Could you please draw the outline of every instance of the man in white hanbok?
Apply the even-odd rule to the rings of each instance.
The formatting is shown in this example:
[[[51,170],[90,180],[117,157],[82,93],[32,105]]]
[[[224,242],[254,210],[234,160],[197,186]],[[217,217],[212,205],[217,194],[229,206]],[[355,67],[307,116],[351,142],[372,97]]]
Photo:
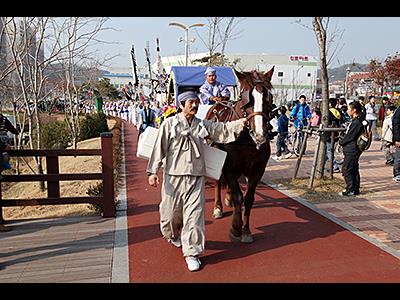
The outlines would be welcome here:
[[[163,164],[164,168],[162,190],[162,199],[159,207],[160,219],[160,227],[163,237],[177,247],[181,247],[189,270],[194,272],[200,268],[200,261],[198,257],[204,252],[205,240],[205,232],[204,209],[205,202],[204,189],[205,162],[204,157],[204,147],[208,147],[204,139],[209,138],[218,143],[227,143],[235,141],[248,122],[245,118],[225,123],[199,119],[195,117],[197,112],[200,100],[195,92],[189,91],[179,95],[178,99],[181,112],[174,116],[167,119],[161,124],[147,168],[148,181],[150,185],[155,187],[160,183],[157,173]]]

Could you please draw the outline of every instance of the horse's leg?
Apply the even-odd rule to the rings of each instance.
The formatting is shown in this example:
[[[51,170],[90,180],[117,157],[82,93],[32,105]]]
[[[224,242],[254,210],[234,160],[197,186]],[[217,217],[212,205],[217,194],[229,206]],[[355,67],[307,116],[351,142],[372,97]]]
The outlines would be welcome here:
[[[231,191],[229,186],[227,186],[226,191],[225,200],[224,198],[225,204],[226,205],[229,207],[232,207],[232,198]]]
[[[255,239],[252,237],[249,224],[250,224],[250,213],[255,199],[254,194],[255,196],[256,187],[262,176],[262,173],[261,176],[259,175],[255,177],[249,178],[248,177],[247,190],[244,200],[243,224],[242,231],[241,242],[246,243],[252,243]]]
[[[240,241],[241,239],[243,222],[242,219],[242,211],[243,195],[239,184],[236,179],[229,179],[227,181],[230,188],[231,193],[230,193],[234,209],[233,211],[233,215],[231,227],[230,232],[230,237],[231,241]]]
[[[214,191],[214,200],[213,217],[216,219],[222,218],[223,216],[223,211],[221,199],[221,180],[217,180],[216,183]]]

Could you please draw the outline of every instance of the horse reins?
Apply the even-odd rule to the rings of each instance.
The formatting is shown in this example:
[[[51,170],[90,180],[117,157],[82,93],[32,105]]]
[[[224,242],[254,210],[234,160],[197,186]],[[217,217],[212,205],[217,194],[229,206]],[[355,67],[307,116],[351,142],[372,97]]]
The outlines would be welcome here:
[[[248,121],[253,117],[257,115],[260,115],[267,119],[268,122],[269,120],[269,119],[264,112],[253,112],[247,116],[244,116],[247,120]]]
[[[261,115],[262,116],[268,121],[270,120],[268,116],[263,112],[253,112],[248,115],[247,114],[245,110],[242,108],[246,105],[239,106],[242,113],[241,117],[237,110],[236,106],[242,99],[242,94],[244,90],[244,88],[242,88],[239,94],[239,101],[233,104],[231,102],[227,101],[222,101],[216,102],[219,104],[225,107],[222,111],[218,111],[214,108],[213,112],[214,112],[217,118],[218,121],[218,117],[222,115],[226,110],[226,109],[230,109],[232,114],[228,115],[228,121],[232,115],[235,114],[235,115],[238,119],[245,118],[249,121],[254,117],[257,115]],[[265,86],[261,80],[256,80],[255,82],[262,85],[269,94],[269,88]]]

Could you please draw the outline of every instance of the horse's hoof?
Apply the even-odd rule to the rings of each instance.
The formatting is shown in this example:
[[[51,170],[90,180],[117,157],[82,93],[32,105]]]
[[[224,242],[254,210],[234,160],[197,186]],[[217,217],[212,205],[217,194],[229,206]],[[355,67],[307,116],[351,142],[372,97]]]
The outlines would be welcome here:
[[[229,201],[226,197],[224,200],[225,205],[229,207],[232,207],[232,203],[230,199]]]
[[[242,234],[240,242],[241,241],[243,243],[250,243],[254,242],[254,239],[251,234]]]
[[[240,242],[241,240],[241,236],[236,236],[231,232],[230,231],[229,236],[231,242]]]
[[[216,219],[222,218],[223,216],[223,211],[219,208],[215,208],[213,211],[213,217]]]

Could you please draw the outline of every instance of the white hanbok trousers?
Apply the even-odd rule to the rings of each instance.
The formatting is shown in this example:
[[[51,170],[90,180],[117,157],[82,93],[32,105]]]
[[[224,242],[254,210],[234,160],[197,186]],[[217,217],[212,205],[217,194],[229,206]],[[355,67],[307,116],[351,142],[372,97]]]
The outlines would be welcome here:
[[[174,240],[181,236],[183,256],[198,256],[204,252],[205,244],[205,224],[204,211],[205,207],[204,184],[204,176],[188,176],[190,175],[175,176],[169,175],[164,173],[162,188],[162,199],[159,206],[160,220],[160,226],[161,232],[164,238]]]

